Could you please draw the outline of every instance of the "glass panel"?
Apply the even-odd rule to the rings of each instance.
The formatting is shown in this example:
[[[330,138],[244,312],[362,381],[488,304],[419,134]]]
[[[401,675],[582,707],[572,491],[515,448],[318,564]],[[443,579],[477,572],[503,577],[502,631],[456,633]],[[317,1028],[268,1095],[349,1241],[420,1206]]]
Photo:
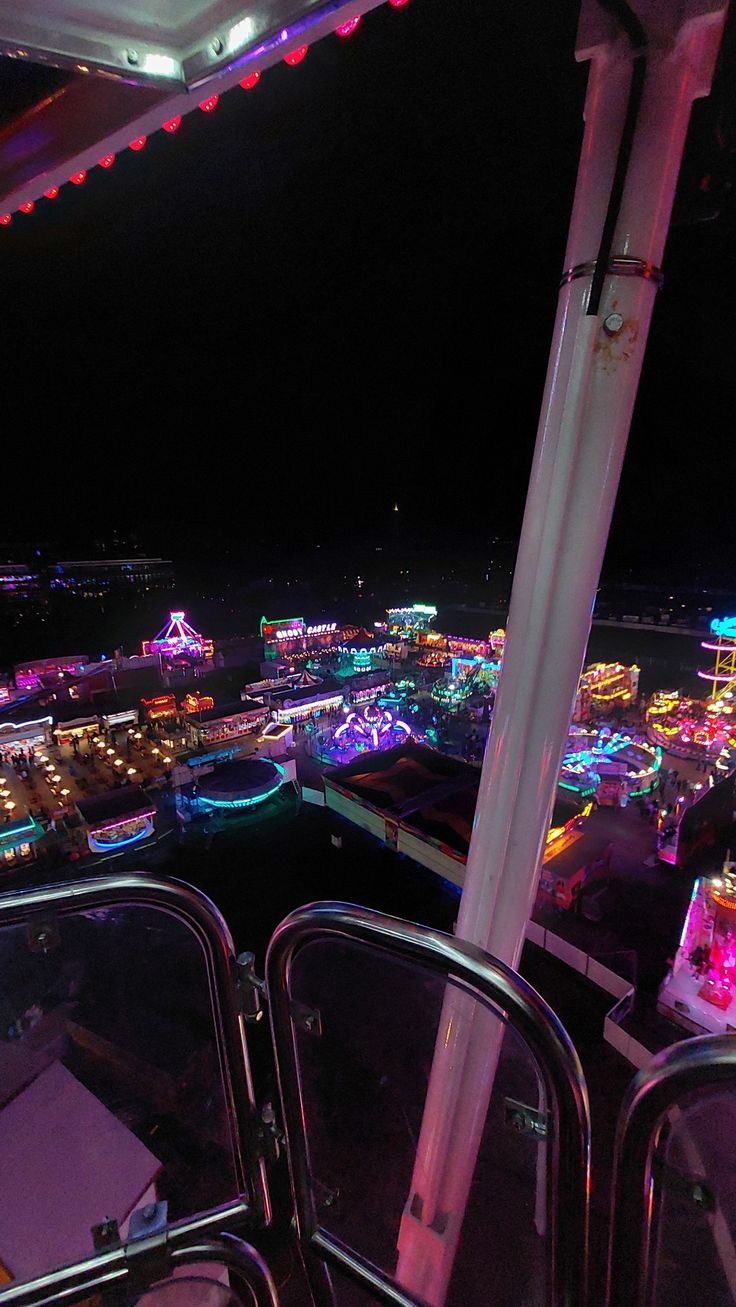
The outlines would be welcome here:
[[[672,1307],[673,1303],[686,1300],[689,1307],[731,1307],[736,1301],[736,1087],[704,1090],[684,1100],[667,1114],[665,1130],[655,1159],[653,1172],[658,1200],[655,1210],[655,1248],[652,1307]]]
[[[448,1241],[454,1215],[452,1210],[416,1221],[419,1205],[429,1203],[430,1182],[413,1175],[422,1130],[429,1077],[437,1045],[449,1068],[457,1059],[455,1039],[458,1024],[471,1020],[484,1053],[494,1050],[497,1063],[490,1105],[480,1122],[481,1144],[447,1301],[449,1306],[537,1307],[545,1302],[548,1257],[545,1224],[547,1177],[546,1145],[533,1132],[520,1129],[520,1106],[544,1114],[540,1077],[533,1056],[518,1035],[476,997],[418,963],[408,964],[374,948],[342,939],[318,940],[298,950],[289,975],[292,1000],[306,1009],[296,1017],[298,1050],[313,1193],[318,1225],[403,1286],[409,1288],[403,1268],[410,1248],[423,1244],[425,1253]],[[357,1301],[354,1289],[339,1293],[340,1303]],[[434,1123],[443,1116],[439,1109],[431,1115]]]
[[[0,927],[0,1152],[3,1180],[0,1190],[0,1265],[8,1281],[23,1281],[88,1256],[93,1250],[92,1227],[108,1218],[116,1220],[124,1237],[131,1211],[155,1198],[168,1199],[170,1221],[189,1216],[237,1197],[236,1173],[205,954],[199,940],[185,923],[157,907],[128,905],[75,913],[59,913],[44,932],[40,922]]]

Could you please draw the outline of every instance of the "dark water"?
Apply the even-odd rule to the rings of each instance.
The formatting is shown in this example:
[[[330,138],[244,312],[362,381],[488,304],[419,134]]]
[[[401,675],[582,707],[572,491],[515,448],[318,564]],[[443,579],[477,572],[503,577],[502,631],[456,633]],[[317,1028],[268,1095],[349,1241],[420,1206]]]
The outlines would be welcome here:
[[[628,665],[635,663],[641,668],[640,690],[647,695],[658,689],[677,688],[694,695],[707,693],[708,685],[697,676],[698,669],[706,670],[710,663],[711,655],[700,647],[702,637],[666,631],[651,631],[637,630],[626,627],[608,627],[593,625],[589,642],[586,661],[618,661]]]

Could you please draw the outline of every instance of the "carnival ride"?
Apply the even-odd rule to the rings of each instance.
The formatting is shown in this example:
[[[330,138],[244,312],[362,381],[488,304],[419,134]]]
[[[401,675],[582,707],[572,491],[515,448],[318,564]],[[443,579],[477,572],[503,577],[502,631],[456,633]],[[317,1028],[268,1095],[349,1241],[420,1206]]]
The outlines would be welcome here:
[[[223,763],[210,774],[205,776],[198,782],[197,803],[201,808],[236,811],[254,807],[264,802],[279,790],[284,780],[284,768],[279,764],[267,758],[246,758]]]
[[[434,684],[431,690],[431,696],[442,710],[452,713],[458,712],[477,691],[490,693],[496,690],[500,668],[500,662],[487,660],[480,654],[476,654],[474,658],[452,655],[449,679],[444,678]]]
[[[736,863],[727,859],[718,875],[698,878],[694,884],[679,945],[672,968],[661,988],[658,1006],[668,1016],[694,1033],[736,1032]]]
[[[194,662],[203,661],[213,657],[214,651],[213,641],[199,634],[185,619],[185,611],[170,611],[169,621],[152,640],[143,640],[142,645],[142,655],[158,655],[167,662],[178,659]]]
[[[407,742],[415,738],[413,728],[389,710],[376,705],[367,705],[359,711],[350,711],[343,722],[326,735],[320,752],[322,760],[337,765],[343,764],[366,752],[382,751]]]
[[[736,761],[736,618],[728,617],[711,621],[711,632],[718,638],[715,642],[709,638],[701,643],[704,649],[715,653],[715,664],[707,671],[698,670],[699,677],[712,683],[711,696],[703,700],[684,696],[677,690],[657,691],[651,697],[646,711],[647,731],[650,740],[675,756],[713,763],[720,771],[727,771]]]
[[[581,797],[595,795],[599,803],[611,805],[647,794],[654,788],[662,762],[662,750],[640,737],[604,728],[599,730],[574,725],[569,728],[568,749],[564,756],[560,776],[560,787],[580,793]]]
[[[637,699],[639,682],[639,667],[635,665],[627,666],[620,663],[595,663],[589,665],[581,675],[573,716],[574,721],[586,720],[594,714],[606,714],[621,708]]]

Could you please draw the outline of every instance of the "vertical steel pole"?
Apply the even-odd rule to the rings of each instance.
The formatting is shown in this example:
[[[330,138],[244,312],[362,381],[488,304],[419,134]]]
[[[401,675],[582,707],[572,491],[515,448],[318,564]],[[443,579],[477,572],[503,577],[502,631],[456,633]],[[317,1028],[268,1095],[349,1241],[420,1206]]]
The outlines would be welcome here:
[[[628,105],[633,63],[632,45],[596,0],[583,0],[577,58],[592,60],[585,109],[585,130],[556,323],[515,574],[503,665],[485,756],[456,934],[516,967],[534,897],[573,705],[589,636],[591,617],[637,390],[692,101],[709,91],[728,0],[640,1],[635,8],[648,36],[647,69],[612,246],[613,260],[595,316],[586,311]],[[500,1037],[492,1042],[465,995],[448,990],[439,1030],[410,1193],[400,1231],[397,1276],[402,1286],[436,1307],[444,1303],[500,1050]]]

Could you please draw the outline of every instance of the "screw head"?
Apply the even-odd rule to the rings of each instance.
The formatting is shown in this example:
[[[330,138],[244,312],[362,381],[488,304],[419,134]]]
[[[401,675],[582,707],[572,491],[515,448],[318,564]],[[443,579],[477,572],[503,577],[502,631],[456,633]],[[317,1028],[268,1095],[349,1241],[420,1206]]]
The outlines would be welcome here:
[[[603,325],[605,332],[610,336],[618,334],[621,330],[624,324],[624,318],[619,312],[612,312],[605,319]]]
[[[211,43],[211,48],[212,52],[216,55],[220,55],[224,48],[222,39],[219,37],[215,37]]]
[[[138,65],[139,61],[139,53],[134,49],[128,49],[126,52],[126,58],[128,63],[132,66]]]

